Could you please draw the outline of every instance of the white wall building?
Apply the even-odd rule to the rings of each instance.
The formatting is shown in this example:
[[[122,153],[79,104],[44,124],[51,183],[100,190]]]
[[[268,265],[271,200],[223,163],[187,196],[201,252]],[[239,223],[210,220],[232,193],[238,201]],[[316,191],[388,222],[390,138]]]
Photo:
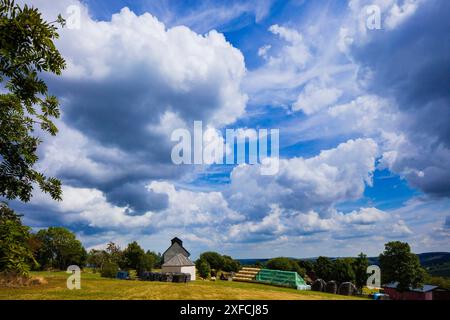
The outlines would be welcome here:
[[[196,270],[195,265],[189,258],[184,255],[180,253],[178,253],[162,265],[162,269],[161,272],[163,273],[167,272],[182,273],[186,273],[191,275],[191,281],[195,280],[196,278]]]

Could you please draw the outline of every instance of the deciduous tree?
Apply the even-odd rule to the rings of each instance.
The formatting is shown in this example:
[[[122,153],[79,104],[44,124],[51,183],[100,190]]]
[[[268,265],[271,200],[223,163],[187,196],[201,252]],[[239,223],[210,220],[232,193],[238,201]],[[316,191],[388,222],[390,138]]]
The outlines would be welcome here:
[[[368,277],[367,270],[369,263],[367,256],[363,253],[361,252],[355,260],[354,258],[353,268],[355,275],[355,285],[356,285],[358,289],[362,290],[362,288],[366,285]]]
[[[198,259],[196,262],[196,267],[198,274],[199,272],[200,277],[206,279],[210,275],[211,269],[210,264],[204,259]]]
[[[41,141],[39,137],[34,133],[37,128],[52,135],[56,135],[57,129],[52,120],[59,117],[60,113],[57,98],[49,94],[46,83],[39,77],[41,72],[51,73],[60,75],[65,66],[65,62],[55,46],[54,41],[58,36],[56,24],[63,24],[64,20],[60,17],[53,23],[46,22],[37,9],[26,5],[21,7],[10,0],[0,0],[0,86],[8,92],[0,95],[0,195],[9,199],[19,199],[26,202],[30,200],[34,184],[38,185],[42,191],[50,194],[53,199],[61,200],[61,184],[58,179],[44,176],[42,172],[37,171],[34,166],[38,159],[37,148]]]
[[[324,281],[335,280],[332,277],[333,269],[333,265],[332,260],[326,257],[321,256],[316,259],[316,260],[314,264],[314,268],[317,278],[320,278],[326,280]]]
[[[88,252],[87,257],[87,264],[93,267],[94,272],[97,272],[97,269],[101,269],[105,262],[109,260],[109,258],[107,252],[103,250],[92,249]]]
[[[64,271],[68,266],[73,264],[82,267],[85,265],[87,254],[84,248],[79,240],[77,240],[75,234],[63,227],[50,227],[46,229],[39,230],[36,236],[41,242],[41,246],[36,254],[36,258],[42,267],[47,268],[56,268]]]
[[[23,276],[27,276],[30,270],[30,265],[36,264],[31,248],[28,245],[28,241],[30,237],[29,227],[23,226],[19,215],[18,215],[3,202],[0,205],[0,271],[12,272]]]
[[[235,260],[230,256],[224,255],[222,256],[223,260],[223,265],[222,270],[226,272],[238,272],[240,268],[240,262],[236,260]]]
[[[120,266],[126,269],[133,269],[137,270],[140,263],[142,263],[143,258],[142,258],[145,254],[145,252],[139,245],[135,240],[134,242],[130,243],[127,247],[123,252],[123,266]]]
[[[355,274],[353,268],[353,264],[354,260],[351,258],[341,258],[334,260],[332,263],[332,267],[331,280],[335,280],[337,283],[350,282],[354,282],[355,280]]]
[[[210,268],[215,270],[216,272],[223,269],[224,263],[224,258],[219,253],[210,251],[211,252],[205,252],[200,255],[200,259],[203,260],[207,261],[210,266]]]
[[[397,289],[400,291],[407,291],[410,287],[417,288],[422,286],[424,282],[426,271],[421,267],[419,259],[414,253],[412,253],[408,243],[397,241],[385,243],[385,249],[383,253],[381,253],[379,257],[382,281],[383,284],[394,282],[398,282]]]

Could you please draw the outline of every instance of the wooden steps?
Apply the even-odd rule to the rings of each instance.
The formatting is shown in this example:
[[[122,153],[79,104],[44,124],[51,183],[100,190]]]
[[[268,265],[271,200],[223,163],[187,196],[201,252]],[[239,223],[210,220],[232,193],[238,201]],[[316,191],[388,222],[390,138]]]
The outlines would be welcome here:
[[[246,282],[254,282],[255,280],[256,276],[260,270],[260,268],[256,268],[244,267],[233,277],[233,281]]]

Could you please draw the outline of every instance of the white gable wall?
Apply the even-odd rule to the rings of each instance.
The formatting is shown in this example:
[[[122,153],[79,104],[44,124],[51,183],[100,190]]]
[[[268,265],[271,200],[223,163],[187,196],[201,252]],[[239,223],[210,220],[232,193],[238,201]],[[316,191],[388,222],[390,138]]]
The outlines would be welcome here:
[[[195,266],[163,266],[161,270],[162,273],[168,272],[177,273],[187,273],[191,275],[191,281],[197,280],[196,279],[196,271]]]
[[[181,273],[187,273],[191,275],[191,279],[192,281],[196,280],[196,271],[195,266],[185,266],[181,267]]]

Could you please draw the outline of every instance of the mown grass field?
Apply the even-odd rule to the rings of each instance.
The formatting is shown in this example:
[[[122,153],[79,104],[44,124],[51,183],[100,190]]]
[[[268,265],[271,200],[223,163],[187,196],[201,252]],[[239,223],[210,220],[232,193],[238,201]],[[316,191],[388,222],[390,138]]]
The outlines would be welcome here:
[[[81,290],[67,290],[66,285],[66,280],[69,275],[64,272],[33,272],[32,276],[44,277],[48,283],[40,285],[18,288],[10,288],[0,287],[0,299],[28,299],[37,300],[42,299],[57,300],[61,299],[68,300],[106,300],[113,299],[176,300],[180,299],[197,300],[220,300],[224,299],[235,300],[254,300],[258,299],[265,300],[325,300],[348,299],[362,299],[357,297],[350,297],[310,291],[299,291],[294,289],[271,286],[260,284],[224,281],[204,281],[200,280],[187,283],[171,283],[130,280],[122,280],[101,278],[99,274],[83,272],[81,278]]]

